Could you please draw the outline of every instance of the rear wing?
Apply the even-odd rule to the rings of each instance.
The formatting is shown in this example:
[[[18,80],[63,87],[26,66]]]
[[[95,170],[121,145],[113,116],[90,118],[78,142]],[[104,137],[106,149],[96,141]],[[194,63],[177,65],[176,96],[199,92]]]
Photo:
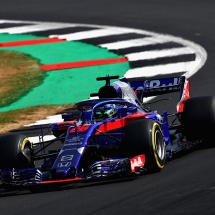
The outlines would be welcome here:
[[[156,79],[137,81],[128,81],[127,79],[123,78],[120,80],[129,83],[131,87],[134,91],[140,101],[144,100],[143,99],[143,98],[148,97],[160,95],[175,92],[179,92],[179,102],[177,106],[177,111],[178,110],[183,111],[183,108],[179,108],[178,106],[181,106],[181,102],[182,103],[186,102],[184,101],[190,98],[190,84],[188,80],[187,81],[185,76],[182,76],[178,77],[172,77]]]

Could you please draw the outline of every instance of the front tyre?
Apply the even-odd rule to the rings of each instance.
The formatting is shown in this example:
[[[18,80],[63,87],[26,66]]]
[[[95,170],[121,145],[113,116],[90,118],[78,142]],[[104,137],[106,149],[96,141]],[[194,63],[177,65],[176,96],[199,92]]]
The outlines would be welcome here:
[[[166,158],[166,148],[165,143],[163,137],[162,131],[159,124],[150,119],[143,119],[145,120],[140,120],[129,123],[126,128],[125,133],[125,149],[127,156],[134,156],[142,154],[145,154],[146,158],[146,159],[145,168],[146,166],[147,171],[151,173],[158,172],[164,167]]]
[[[31,144],[29,140],[26,136],[19,134],[5,134],[0,136],[0,168],[24,168],[31,167],[35,166],[31,158]]]

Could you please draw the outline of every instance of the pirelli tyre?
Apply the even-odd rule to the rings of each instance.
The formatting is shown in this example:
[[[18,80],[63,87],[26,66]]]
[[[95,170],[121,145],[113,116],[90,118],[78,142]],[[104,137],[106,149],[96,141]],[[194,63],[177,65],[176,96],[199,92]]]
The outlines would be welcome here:
[[[192,98],[186,101],[184,105],[184,108],[181,120],[182,126],[187,140],[192,141],[210,138],[214,137],[215,125],[215,96],[204,96],[202,97],[198,97]]]
[[[158,123],[150,119],[143,119],[145,120],[140,120],[129,123],[126,128],[125,133],[125,139],[124,141],[126,154],[132,156],[143,154],[145,154],[146,158],[146,161],[145,166],[147,170],[149,173],[153,173],[158,172],[164,167],[166,158],[166,146],[163,137],[162,131]]]
[[[5,134],[0,136],[0,168],[23,168],[32,167],[35,165],[34,164],[31,158],[31,144],[29,140],[26,136],[20,134],[16,134],[10,133],[12,134]]]

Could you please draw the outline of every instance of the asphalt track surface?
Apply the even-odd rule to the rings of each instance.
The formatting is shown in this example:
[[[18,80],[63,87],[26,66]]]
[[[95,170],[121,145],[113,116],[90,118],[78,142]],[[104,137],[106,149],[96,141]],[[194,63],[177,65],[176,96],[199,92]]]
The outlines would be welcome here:
[[[129,181],[96,185],[43,193],[34,194],[30,194],[26,192],[10,193],[1,195],[0,204],[0,214],[8,215],[17,214],[73,214],[77,215],[96,214],[209,214],[215,214],[215,148],[209,147],[200,149],[167,163],[164,169],[159,174],[148,175]],[[215,16],[214,11],[215,5],[215,1],[211,0],[204,1],[196,0],[138,0],[134,1],[124,0],[107,0],[109,1],[99,0],[87,1],[69,0],[53,1],[43,0],[21,0],[17,1],[13,0],[1,0],[0,15],[0,19],[8,19],[42,21],[71,22],[93,24],[110,25],[135,28],[174,35],[190,40],[200,45],[205,48],[208,54],[208,58],[206,63],[202,69],[191,78],[191,96],[210,95],[214,94],[214,87],[215,76],[214,69],[215,65],[214,61],[215,41],[214,37],[215,33]],[[161,110],[173,111],[177,101],[174,95],[170,102],[163,102],[156,104],[156,109]],[[215,140],[211,140],[212,146]]]

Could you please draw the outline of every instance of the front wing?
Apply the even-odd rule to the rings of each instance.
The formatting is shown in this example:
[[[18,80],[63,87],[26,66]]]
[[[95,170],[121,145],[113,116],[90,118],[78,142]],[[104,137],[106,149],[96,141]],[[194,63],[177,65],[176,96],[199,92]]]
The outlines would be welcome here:
[[[131,158],[112,159],[108,160],[95,162],[90,168],[90,173],[86,176],[81,175],[71,178],[67,178],[53,179],[52,180],[50,176],[48,179],[44,179],[44,173],[37,168],[13,169],[3,169],[1,174],[2,176],[2,185],[13,187],[31,187],[35,185],[52,185],[56,184],[60,185],[69,184],[75,182],[83,182],[95,180],[100,179],[107,179],[111,177],[129,176],[140,173],[145,171],[144,167],[145,161],[145,155],[139,155]]]

